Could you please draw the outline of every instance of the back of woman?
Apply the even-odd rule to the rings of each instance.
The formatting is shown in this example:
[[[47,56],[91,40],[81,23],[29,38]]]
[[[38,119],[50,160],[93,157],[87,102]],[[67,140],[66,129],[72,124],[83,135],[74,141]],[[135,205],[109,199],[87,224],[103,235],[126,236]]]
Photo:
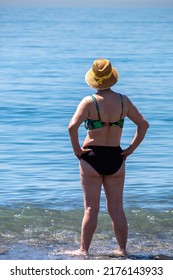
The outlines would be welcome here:
[[[86,102],[89,104],[88,109],[88,120],[98,120],[99,118],[96,103],[97,102],[99,112],[101,121],[105,125],[101,127],[93,129],[88,129],[88,133],[84,142],[83,146],[91,145],[114,146],[119,146],[121,138],[123,126],[124,119],[127,113],[127,104],[126,97],[119,94],[109,89],[107,89],[93,95],[95,99],[95,103],[92,97],[88,97]],[[115,125],[121,120],[122,120],[121,125]]]
[[[81,243],[80,250],[71,254],[78,254],[87,255],[93,235],[97,225],[97,219],[99,210],[101,189],[103,184],[106,196],[106,203],[108,212],[111,218],[114,232],[119,248],[114,252],[120,256],[125,256],[127,253],[126,248],[128,229],[126,218],[123,208],[123,194],[125,174],[125,161],[128,156],[132,154],[142,141],[149,126],[148,123],[127,96],[114,92],[111,88],[118,80],[118,72],[111,64],[109,60],[103,59],[94,60],[92,67],[87,73],[85,78],[88,85],[97,90],[92,96],[85,97],[80,103],[69,124],[69,132],[73,149],[75,154],[80,161],[80,175],[84,198],[84,214],[81,231]],[[121,145],[121,138],[125,117],[128,117],[137,127],[134,137],[129,145],[126,149],[122,150]],[[84,121],[87,133],[83,146],[80,146],[78,135],[78,128]]]

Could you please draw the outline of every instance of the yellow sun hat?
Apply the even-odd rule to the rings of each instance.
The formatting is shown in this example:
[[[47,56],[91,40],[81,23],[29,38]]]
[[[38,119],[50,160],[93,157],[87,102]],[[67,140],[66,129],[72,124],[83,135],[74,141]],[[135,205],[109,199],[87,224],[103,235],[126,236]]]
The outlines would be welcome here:
[[[115,84],[118,80],[119,75],[117,70],[113,67],[112,66],[110,61],[106,59],[101,58],[94,61],[92,67],[86,74],[85,79],[88,85],[93,88],[100,89],[105,89],[109,88]]]

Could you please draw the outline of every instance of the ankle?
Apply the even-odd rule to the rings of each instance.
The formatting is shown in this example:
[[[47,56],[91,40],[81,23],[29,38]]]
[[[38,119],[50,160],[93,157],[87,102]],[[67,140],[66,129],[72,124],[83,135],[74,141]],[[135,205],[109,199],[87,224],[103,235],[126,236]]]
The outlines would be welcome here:
[[[127,254],[127,250],[123,248],[118,248],[118,251],[122,253],[122,255],[126,256]]]
[[[88,251],[83,248],[80,248],[80,251],[82,255],[88,256]]]

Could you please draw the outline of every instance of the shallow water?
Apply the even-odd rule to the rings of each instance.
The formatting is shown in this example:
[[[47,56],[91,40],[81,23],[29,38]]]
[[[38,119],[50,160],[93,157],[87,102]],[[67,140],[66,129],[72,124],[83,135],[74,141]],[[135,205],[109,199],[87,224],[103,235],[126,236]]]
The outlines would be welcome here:
[[[5,254],[1,255],[0,259],[68,259],[73,258],[65,254],[65,251],[78,249],[80,241],[80,228],[83,211],[79,210],[63,211],[34,208],[31,205],[26,208],[10,209],[1,209],[1,223],[0,227],[1,237],[0,248],[7,250]],[[129,230],[128,251],[130,255],[142,258],[148,258],[152,255],[164,254],[171,257],[173,254],[173,248],[170,247],[173,242],[172,215],[173,211],[162,212],[136,209],[126,211],[129,225]],[[112,251],[116,248],[117,244],[113,234],[110,219],[106,213],[100,213],[97,230],[94,236],[90,252],[92,259],[108,258]]]

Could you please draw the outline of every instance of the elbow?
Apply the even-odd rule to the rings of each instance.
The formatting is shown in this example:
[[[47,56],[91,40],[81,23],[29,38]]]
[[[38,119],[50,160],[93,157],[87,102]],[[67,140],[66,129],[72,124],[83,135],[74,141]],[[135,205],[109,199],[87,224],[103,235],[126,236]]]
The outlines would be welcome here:
[[[68,125],[68,129],[69,135],[73,129],[73,125],[71,124]]]
[[[145,119],[145,125],[146,129],[148,129],[150,125],[149,124]]]
[[[143,121],[142,126],[146,131],[149,127],[149,125],[148,121],[144,120]]]
[[[69,133],[72,127],[71,123],[69,123],[68,127],[68,131]]]
[[[149,123],[144,119],[138,124],[138,128],[143,130],[146,131],[147,131],[147,130],[149,127]]]
[[[72,134],[75,130],[76,132],[77,128],[75,124],[70,122],[68,126],[68,130],[69,134]]]

